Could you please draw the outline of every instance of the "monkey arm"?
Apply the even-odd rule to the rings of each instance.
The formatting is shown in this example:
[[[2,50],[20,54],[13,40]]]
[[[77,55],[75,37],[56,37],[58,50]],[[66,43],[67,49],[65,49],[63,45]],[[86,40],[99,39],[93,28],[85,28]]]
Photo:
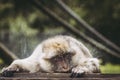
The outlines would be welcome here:
[[[16,60],[12,62],[10,66],[7,67],[2,69],[2,72],[7,71],[11,71],[18,72],[22,70],[25,71],[29,71],[27,72],[33,73],[39,71],[39,64],[36,63],[38,62],[31,61],[28,59],[29,60],[25,59],[20,59],[22,60]]]
[[[72,73],[71,77],[76,77],[81,75],[82,74],[92,73],[96,73],[100,72],[99,67],[99,63],[98,59],[94,58],[89,58],[80,63],[72,69]]]

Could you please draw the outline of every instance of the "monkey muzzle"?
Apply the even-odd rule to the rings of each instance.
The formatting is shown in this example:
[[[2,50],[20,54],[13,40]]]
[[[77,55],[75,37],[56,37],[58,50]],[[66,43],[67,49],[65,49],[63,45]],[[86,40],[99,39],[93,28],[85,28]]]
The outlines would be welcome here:
[[[70,71],[70,67],[68,62],[64,61],[66,60],[62,58],[59,58],[56,63],[57,63],[56,67],[57,65],[57,69],[56,72],[66,72]]]

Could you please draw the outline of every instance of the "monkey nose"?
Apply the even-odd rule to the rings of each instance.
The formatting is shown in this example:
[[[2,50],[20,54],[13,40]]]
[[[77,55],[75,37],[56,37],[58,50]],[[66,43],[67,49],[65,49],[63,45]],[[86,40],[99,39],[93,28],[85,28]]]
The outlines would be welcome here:
[[[62,67],[64,70],[64,71],[68,71],[69,69],[69,68],[68,64],[63,64]]]
[[[68,67],[67,63],[66,65],[65,63],[63,66],[64,69],[67,69]]]

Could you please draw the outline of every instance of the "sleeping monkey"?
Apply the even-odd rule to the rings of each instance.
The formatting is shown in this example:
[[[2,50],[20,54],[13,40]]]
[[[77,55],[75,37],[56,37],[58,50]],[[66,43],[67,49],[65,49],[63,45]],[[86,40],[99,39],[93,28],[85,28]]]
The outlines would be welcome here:
[[[44,41],[36,47],[31,56],[28,57],[28,58],[16,60],[11,63],[8,67],[2,69],[2,71],[3,75],[6,76],[8,75],[4,75],[6,73],[12,72],[27,71],[30,73],[41,72],[71,72],[71,77],[77,77],[79,75],[83,74],[96,73],[100,71],[99,68],[99,62],[97,58],[93,58],[88,49],[80,42],[74,38],[69,36],[64,36],[61,35],[50,38]]]

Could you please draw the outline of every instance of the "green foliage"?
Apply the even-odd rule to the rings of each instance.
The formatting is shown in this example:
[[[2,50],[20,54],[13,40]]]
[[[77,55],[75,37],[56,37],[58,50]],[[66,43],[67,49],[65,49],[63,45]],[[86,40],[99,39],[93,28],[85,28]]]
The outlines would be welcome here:
[[[19,15],[16,19],[12,19],[12,17],[10,21],[9,19],[10,29],[10,31],[14,34],[19,34],[23,33],[24,35],[29,36],[35,35],[38,31],[30,28],[28,24],[28,23],[25,18],[22,18],[24,17],[20,15],[20,17]],[[13,22],[14,22],[14,23],[13,24]],[[14,27],[13,28],[13,26],[14,26]]]
[[[101,72],[104,73],[119,73],[120,75],[120,64],[116,65],[118,64],[112,64],[108,63],[106,64],[101,66],[100,69],[101,67]]]
[[[0,57],[0,64],[3,64],[3,61]]]

